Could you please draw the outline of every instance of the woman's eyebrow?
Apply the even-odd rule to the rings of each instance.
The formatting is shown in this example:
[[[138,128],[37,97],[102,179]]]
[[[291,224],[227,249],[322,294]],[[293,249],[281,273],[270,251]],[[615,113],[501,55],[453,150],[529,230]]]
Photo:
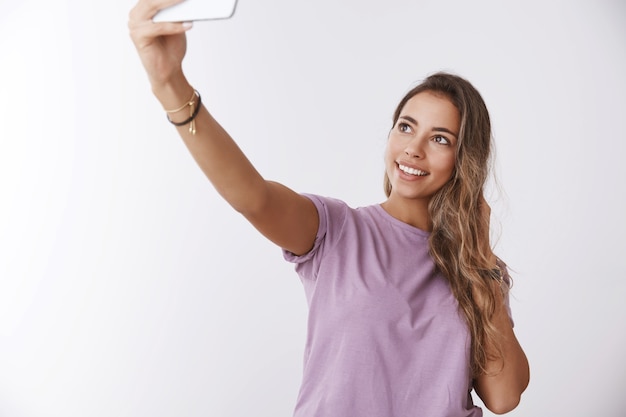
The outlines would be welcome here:
[[[450,130],[444,127],[435,127],[431,130],[437,132],[442,132],[447,133],[453,136],[458,139],[458,135]],[[407,121],[415,125],[418,125],[418,123],[414,118],[410,116],[403,115],[399,117],[399,118]]]
[[[410,122],[415,125],[417,125],[418,124],[416,120],[410,116],[406,116],[405,115],[398,117],[401,119],[403,119]]]
[[[435,127],[431,130],[433,131],[440,132],[444,132],[449,134],[453,136],[458,139],[458,138],[457,134],[453,132],[446,128],[442,127]]]

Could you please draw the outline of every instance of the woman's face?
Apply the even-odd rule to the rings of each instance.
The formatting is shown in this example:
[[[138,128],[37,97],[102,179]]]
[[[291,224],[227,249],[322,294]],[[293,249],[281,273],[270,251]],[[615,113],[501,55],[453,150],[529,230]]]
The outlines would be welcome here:
[[[385,154],[386,171],[392,187],[390,199],[422,200],[426,202],[451,179],[454,171],[456,150],[460,125],[460,113],[449,99],[442,95],[428,91],[424,91],[412,97],[403,108],[395,125],[390,133]]]

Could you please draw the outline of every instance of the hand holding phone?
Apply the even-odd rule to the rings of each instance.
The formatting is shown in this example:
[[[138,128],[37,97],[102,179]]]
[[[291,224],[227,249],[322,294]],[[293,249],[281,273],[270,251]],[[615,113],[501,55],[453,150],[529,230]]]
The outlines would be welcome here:
[[[233,16],[236,6],[237,0],[186,0],[173,6],[160,10],[153,18],[153,22],[187,22],[203,20],[227,19]]]

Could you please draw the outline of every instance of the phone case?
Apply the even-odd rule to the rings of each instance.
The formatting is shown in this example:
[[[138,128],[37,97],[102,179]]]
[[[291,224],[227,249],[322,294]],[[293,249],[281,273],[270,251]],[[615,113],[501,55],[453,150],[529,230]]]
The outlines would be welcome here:
[[[236,6],[237,0],[187,0],[159,11],[153,18],[153,22],[180,22],[206,20],[227,19],[233,16]]]

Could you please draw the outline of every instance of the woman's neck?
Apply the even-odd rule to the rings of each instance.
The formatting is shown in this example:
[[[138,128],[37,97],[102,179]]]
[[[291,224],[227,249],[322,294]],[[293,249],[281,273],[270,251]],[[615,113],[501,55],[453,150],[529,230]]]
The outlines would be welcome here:
[[[428,210],[429,201],[420,199],[418,200],[410,200],[394,197],[393,193],[381,206],[389,215],[405,223],[425,231],[431,231],[430,217]]]

